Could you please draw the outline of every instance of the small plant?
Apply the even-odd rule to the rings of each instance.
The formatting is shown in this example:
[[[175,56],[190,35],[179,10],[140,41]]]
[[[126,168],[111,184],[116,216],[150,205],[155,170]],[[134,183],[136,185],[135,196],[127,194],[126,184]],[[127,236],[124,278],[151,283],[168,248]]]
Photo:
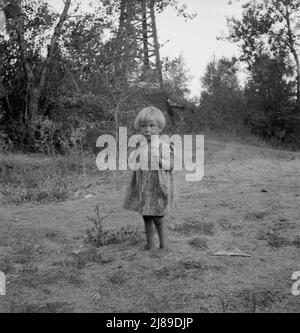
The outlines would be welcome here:
[[[268,214],[267,212],[263,211],[255,211],[251,212],[248,212],[245,217],[248,220],[263,220]]]
[[[284,246],[291,245],[291,242],[287,239],[286,238],[281,236],[277,233],[273,231],[260,231],[257,237],[259,240],[263,240],[267,241],[267,244],[272,247],[275,248],[283,247]]]
[[[151,311],[155,312],[156,313],[170,311],[168,312],[173,312],[173,311],[168,300],[166,296],[165,296],[158,298],[154,291],[148,291],[148,295],[147,304]]]
[[[222,308],[223,312],[225,313],[227,312],[227,308],[226,301],[224,294],[220,288],[219,287],[217,283],[216,284],[216,290],[218,291],[218,295]]]
[[[35,142],[36,148],[37,148],[39,152],[46,153],[50,156],[54,157],[55,155],[55,138],[56,134],[59,130],[60,125],[54,122],[48,118],[43,116],[39,116],[34,119],[33,125],[38,135],[38,137]]]
[[[82,174],[84,179],[84,183],[86,186],[87,182],[87,172],[86,161],[85,157],[84,146],[86,142],[86,137],[87,127],[88,127],[87,123],[82,120],[81,119],[79,126],[76,128],[72,128],[72,130],[69,138],[71,143],[72,148],[70,148],[69,152],[76,155],[80,156],[81,160],[82,168]]]
[[[127,280],[126,274],[123,274],[126,272],[123,272],[117,271],[113,273],[109,278],[109,279],[112,283],[116,285],[120,285],[124,284]]]
[[[87,229],[86,233],[87,233],[86,243],[90,244],[93,246],[98,247],[111,244],[116,244],[128,241],[133,245],[139,243],[142,238],[142,234],[138,228],[135,228],[129,225],[121,228],[117,230],[103,230],[103,220],[111,215],[114,211],[111,211],[106,214],[102,214],[98,204],[95,209],[95,216],[91,217],[87,217],[93,224],[93,228]]]
[[[256,312],[256,304],[257,302],[256,297],[254,292],[251,293],[251,299],[249,296],[246,307],[246,312],[248,308],[250,310],[247,312],[254,313]]]
[[[204,266],[203,262],[194,260],[192,259],[187,259],[179,261],[178,265],[186,270],[192,270],[196,269],[197,270],[201,270],[205,269],[205,264]]]
[[[188,241],[188,244],[195,248],[202,249],[207,249],[208,247],[207,243],[207,239],[198,237],[195,237],[193,238]]]
[[[13,271],[14,266],[13,265],[13,260],[12,262],[11,258],[7,257],[4,257],[0,259],[0,271],[4,272],[6,274],[11,273],[9,272]]]
[[[13,150],[14,146],[13,142],[10,140],[9,136],[1,131],[0,134],[0,152],[8,152]]]
[[[88,220],[92,222],[93,223],[93,227],[89,229],[87,229],[86,234],[87,232],[87,237],[86,242],[96,247],[104,246],[106,242],[104,241],[107,239],[108,231],[104,231],[103,226],[103,220],[112,214],[112,211],[104,215],[101,212],[100,207],[98,204],[95,208],[95,216],[87,216]]]
[[[56,301],[57,302],[38,304],[25,303],[17,305],[14,305],[12,313],[64,313],[68,313],[73,312],[73,309],[69,303]]]
[[[292,244],[298,248],[300,248],[300,236],[298,235],[296,235],[292,243]]]
[[[267,244],[272,247],[277,248],[282,247],[288,245],[289,245],[290,242],[284,237],[280,236],[279,235],[274,233],[275,234],[270,235],[267,239]]]

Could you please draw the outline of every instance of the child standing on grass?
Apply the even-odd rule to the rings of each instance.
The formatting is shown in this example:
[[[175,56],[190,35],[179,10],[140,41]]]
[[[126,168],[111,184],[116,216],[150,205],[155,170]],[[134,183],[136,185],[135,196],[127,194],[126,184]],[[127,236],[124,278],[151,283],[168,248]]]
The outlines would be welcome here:
[[[125,209],[136,211],[143,215],[146,238],[146,250],[151,250],[154,246],[154,225],[159,235],[160,248],[166,252],[168,251],[168,240],[167,229],[165,223],[164,216],[170,212],[170,208],[174,205],[174,179],[173,175],[174,161],[174,150],[173,145],[161,141],[158,136],[165,126],[166,120],[162,112],[153,106],[149,106],[140,111],[135,120],[134,124],[134,128],[140,132],[146,139],[141,143],[139,148],[140,168],[133,171],[130,183],[127,189],[124,206]],[[159,153],[152,147],[159,147]],[[135,159],[137,156],[133,154],[132,158]],[[161,153],[166,151],[166,155]],[[147,166],[145,169],[145,162]]]

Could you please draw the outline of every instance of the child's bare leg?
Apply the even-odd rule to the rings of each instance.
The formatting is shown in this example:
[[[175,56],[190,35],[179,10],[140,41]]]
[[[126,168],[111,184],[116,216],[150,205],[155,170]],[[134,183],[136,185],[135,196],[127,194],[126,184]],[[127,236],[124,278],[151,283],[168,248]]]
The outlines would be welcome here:
[[[163,217],[156,217],[158,216],[154,217],[154,222],[158,233],[160,244],[160,248],[163,249],[167,250],[168,248],[168,240],[167,229],[163,219]]]
[[[147,242],[146,246],[146,250],[149,250],[153,248],[154,246],[154,229],[153,220],[152,216],[143,216],[144,220],[145,229],[146,241]]]

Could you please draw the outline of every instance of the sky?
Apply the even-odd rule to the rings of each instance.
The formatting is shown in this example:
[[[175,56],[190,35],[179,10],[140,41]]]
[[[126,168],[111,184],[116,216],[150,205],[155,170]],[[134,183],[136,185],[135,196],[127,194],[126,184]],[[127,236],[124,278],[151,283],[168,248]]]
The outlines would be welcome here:
[[[214,55],[218,58],[224,56],[229,57],[239,54],[237,46],[231,43],[217,40],[217,36],[221,36],[222,30],[225,34],[228,31],[226,21],[226,16],[241,17],[241,4],[233,0],[231,5],[228,4],[228,0],[180,0],[180,3],[186,4],[189,12],[195,12],[199,15],[192,20],[187,22],[181,17],[177,17],[174,9],[168,9],[162,14],[157,16],[157,24],[158,36],[160,43],[170,40],[160,51],[161,56],[166,56],[175,57],[182,53],[186,66],[193,78],[190,86],[191,90],[191,95],[195,95],[199,96],[201,88],[200,78],[204,73],[207,65]]]
[[[200,77],[204,75],[207,64],[214,56],[218,59],[223,56],[230,57],[234,55],[238,55],[238,49],[236,45],[228,42],[217,40],[217,36],[221,36],[222,30],[225,34],[227,30],[226,17],[232,17],[230,16],[241,17],[241,4],[237,1],[233,0],[229,6],[229,0],[179,0],[180,4],[186,4],[189,12],[195,12],[199,15],[192,20],[186,22],[184,18],[177,16],[175,10],[171,8],[167,9],[161,14],[156,17],[158,36],[160,44],[165,44],[160,51],[161,56],[175,57],[182,54],[189,73],[193,77],[190,84],[191,96],[199,96],[201,89]],[[56,10],[61,11],[63,7],[63,0],[47,0]],[[87,6],[90,0],[82,0],[83,7]],[[0,26],[1,24],[1,16],[0,18]]]

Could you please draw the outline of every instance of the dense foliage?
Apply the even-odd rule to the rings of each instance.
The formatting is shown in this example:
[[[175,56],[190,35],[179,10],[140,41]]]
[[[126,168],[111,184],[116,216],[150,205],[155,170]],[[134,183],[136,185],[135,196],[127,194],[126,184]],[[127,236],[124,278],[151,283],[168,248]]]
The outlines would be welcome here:
[[[46,1],[30,0],[1,0],[0,9],[5,25],[0,24],[0,150],[38,151],[52,155],[58,152],[68,152],[78,144],[83,145],[87,143],[86,134],[98,128],[115,132],[118,126],[131,123],[135,110],[143,105],[143,98],[155,86],[153,73],[147,71],[137,62],[138,47],[129,30],[121,32],[118,28],[120,9],[120,0],[94,1],[92,10],[81,10],[80,1],[65,0],[61,11],[55,11]],[[300,0],[244,0],[242,19],[228,18],[229,33],[226,39],[240,46],[240,58],[225,59],[211,59],[201,80],[202,88],[197,107],[193,109],[192,125],[196,127],[241,132],[246,128],[258,135],[268,139],[300,145],[300,67],[298,54],[300,33],[299,28]],[[165,91],[171,96],[176,96],[176,103],[189,99],[189,83],[191,78],[182,57],[161,59]],[[186,7],[176,0],[154,1],[158,14],[170,6],[186,19],[192,19],[195,14],[189,14]],[[240,81],[240,64],[244,64],[247,74],[242,85]]]

